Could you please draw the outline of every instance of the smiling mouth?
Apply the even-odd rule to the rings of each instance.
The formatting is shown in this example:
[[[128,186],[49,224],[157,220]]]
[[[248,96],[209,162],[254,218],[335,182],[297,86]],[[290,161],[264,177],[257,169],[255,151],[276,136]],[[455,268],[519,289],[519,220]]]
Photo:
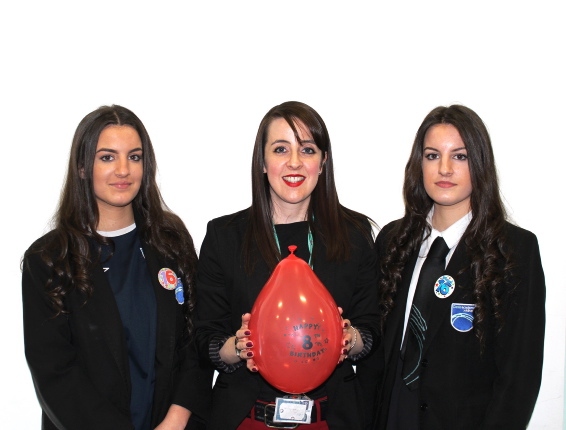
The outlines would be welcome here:
[[[284,176],[283,179],[284,181],[292,183],[297,183],[301,182],[305,180],[305,177],[303,176]]]

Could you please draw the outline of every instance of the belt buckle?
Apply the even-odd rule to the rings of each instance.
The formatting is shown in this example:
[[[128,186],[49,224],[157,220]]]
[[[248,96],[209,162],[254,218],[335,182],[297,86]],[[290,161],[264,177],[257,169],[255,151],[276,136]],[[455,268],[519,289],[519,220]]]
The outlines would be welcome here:
[[[277,423],[273,422],[273,418],[275,414],[275,410],[276,404],[266,404],[264,407],[264,423],[267,427],[271,428],[286,429],[297,429],[299,424],[285,423]],[[272,408],[272,412],[268,412],[268,408]]]

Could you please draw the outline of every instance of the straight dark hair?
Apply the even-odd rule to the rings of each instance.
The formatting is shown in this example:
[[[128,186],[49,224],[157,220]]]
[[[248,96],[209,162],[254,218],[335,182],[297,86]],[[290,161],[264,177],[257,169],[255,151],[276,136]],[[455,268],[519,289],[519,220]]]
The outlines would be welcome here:
[[[317,239],[326,245],[327,252],[326,258],[331,261],[344,261],[349,257],[350,241],[348,230],[348,221],[363,233],[371,244],[373,240],[371,228],[367,228],[369,217],[346,208],[340,204],[335,185],[331,144],[326,125],[318,113],[308,105],[297,101],[288,101],[270,109],[260,123],[254,145],[252,161],[252,203],[250,211],[250,218],[244,241],[244,258],[246,270],[250,272],[258,257],[253,251],[257,249],[271,271],[281,258],[273,234],[273,211],[270,187],[267,175],[263,173],[265,152],[269,127],[274,119],[282,118],[287,122],[293,131],[297,140],[300,141],[298,126],[310,133],[316,145],[326,160],[322,166],[322,172],[312,193],[307,212],[307,220]]]

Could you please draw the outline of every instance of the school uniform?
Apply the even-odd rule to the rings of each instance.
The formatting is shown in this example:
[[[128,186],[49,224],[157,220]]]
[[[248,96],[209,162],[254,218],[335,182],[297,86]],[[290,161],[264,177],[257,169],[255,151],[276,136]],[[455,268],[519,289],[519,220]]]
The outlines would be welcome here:
[[[249,209],[216,219],[208,223],[207,232],[200,251],[197,287],[198,306],[196,324],[196,334],[199,350],[203,357],[208,357],[219,350],[224,340],[240,329],[242,314],[250,312],[258,295],[270,276],[270,271],[262,259],[258,258],[251,274],[247,274],[244,268],[242,249],[245,234],[249,221]],[[372,247],[360,232],[350,227],[351,255],[347,261],[340,263],[327,261],[325,247],[315,231],[312,259],[314,271],[333,297],[337,305],[343,308],[343,317],[349,319],[356,328],[369,331],[375,337],[377,330],[377,297],[375,293],[376,271],[376,257]],[[261,404],[257,405],[258,399],[268,403],[274,400],[275,390],[257,373],[249,372],[243,360],[236,365],[219,367],[219,375],[213,390],[213,409],[209,426],[211,430],[235,430],[255,407],[261,409]],[[359,383],[350,359],[337,366],[326,382],[308,395],[313,399],[326,398],[322,414],[330,429],[356,430],[363,427],[363,408]],[[296,255],[308,261],[310,255],[303,253],[307,246],[307,231],[305,226],[298,238]],[[283,258],[289,254],[285,252],[288,243],[280,237]],[[294,225],[281,225],[278,229],[294,229]]]
[[[52,240],[50,232],[29,248],[24,260],[22,280],[25,354],[42,411],[42,429],[63,429],[100,430],[133,429],[131,409],[132,385],[132,373],[143,374],[144,370],[131,369],[131,353],[116,298],[101,263],[96,263],[87,275],[93,286],[93,293],[87,300],[76,291],[71,291],[64,299],[65,314],[56,317],[47,297],[45,287],[46,281],[54,275],[37,253],[30,252],[37,244]],[[152,396],[150,421],[152,429],[163,420],[171,404],[183,406],[193,412],[187,428],[203,428],[209,411],[212,369],[198,359],[194,343],[189,343],[185,319],[181,305],[177,302],[174,291],[167,290],[158,282],[158,273],[163,268],[177,270],[175,262],[167,261],[153,248],[141,239],[141,252],[145,260],[149,277],[149,294],[155,297],[155,322],[154,326],[155,356],[149,361]]]
[[[407,304],[409,288],[418,256],[416,251],[405,266],[395,300],[395,305],[388,317],[379,348],[374,355],[358,366],[358,374],[367,382],[365,389],[376,410],[375,429],[395,428],[398,415],[392,416],[391,410],[396,408],[415,418],[415,429],[471,429],[524,429],[528,425],[540,388],[543,359],[545,316],[545,282],[536,235],[507,222],[504,230],[509,248],[512,252],[516,262],[512,278],[505,282],[502,311],[505,323],[500,332],[496,334],[495,321],[490,314],[484,327],[485,347],[482,352],[470,319],[476,300],[472,293],[472,281],[469,270],[470,260],[464,242],[460,241],[452,250],[445,273],[454,279],[455,287],[452,293],[444,298],[434,297],[419,368],[420,372],[419,386],[415,394],[415,402],[407,404],[392,395],[402,364],[400,353],[405,320],[410,308]],[[375,242],[379,258],[385,254],[393,229],[399,220],[384,226]],[[430,285],[430,294],[434,294],[434,286]]]

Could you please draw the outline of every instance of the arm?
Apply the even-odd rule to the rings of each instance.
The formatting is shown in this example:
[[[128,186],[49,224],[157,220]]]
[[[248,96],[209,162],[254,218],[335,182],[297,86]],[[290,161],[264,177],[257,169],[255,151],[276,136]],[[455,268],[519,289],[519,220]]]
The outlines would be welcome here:
[[[221,252],[213,222],[209,222],[206,234],[201,247],[199,259],[198,278],[196,284],[198,304],[196,308],[196,317],[195,326],[197,345],[201,358],[210,360],[217,370],[230,373],[245,364],[237,357],[235,347],[235,331],[232,327],[232,310],[233,304],[230,299],[230,291],[231,287],[228,277],[226,266],[230,264]],[[244,320],[241,321],[240,337],[244,338]],[[224,247],[223,252],[231,252]]]
[[[191,411],[183,407],[178,405],[172,404],[169,409],[167,414],[165,418],[154,430],[184,430],[186,426],[191,415]]]
[[[22,280],[23,314],[25,353],[39,402],[44,412],[57,427],[64,428],[99,429],[133,429],[128,410],[119,410],[117,406],[97,390],[79,357],[80,353],[75,343],[77,334],[73,332],[68,316],[63,315],[53,318],[54,312],[45,293],[45,284],[51,272],[36,254],[25,257]]]
[[[545,281],[537,239],[530,231],[527,236],[521,236],[522,240],[514,245],[515,255],[520,254],[514,273],[513,281],[508,287],[515,288],[512,294],[505,296],[505,324],[501,332],[495,337],[495,359],[499,374],[494,383],[494,392],[482,428],[525,428],[528,424],[537,399],[541,381],[543,358],[545,321]]]
[[[376,254],[372,246],[360,235],[354,243],[359,248],[356,252],[358,253],[357,266],[355,270],[356,276],[350,303],[343,309],[348,318],[344,320],[344,328],[343,345],[346,350],[346,357],[355,362],[369,354],[377,337],[378,296],[377,291],[377,261]]]

